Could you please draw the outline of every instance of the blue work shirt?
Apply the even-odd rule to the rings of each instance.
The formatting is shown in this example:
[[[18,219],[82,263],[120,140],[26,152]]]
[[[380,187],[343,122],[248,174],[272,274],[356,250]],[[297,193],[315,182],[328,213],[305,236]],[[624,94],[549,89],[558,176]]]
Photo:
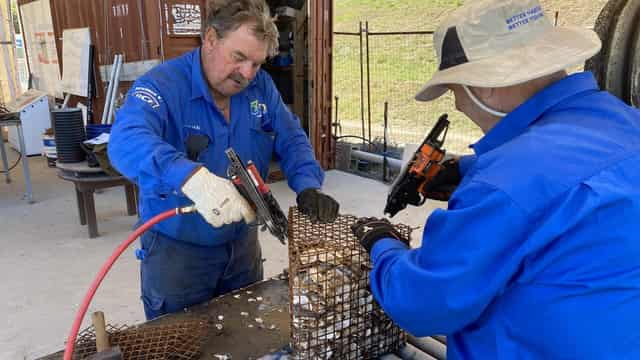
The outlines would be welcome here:
[[[310,143],[299,122],[283,102],[270,76],[262,69],[247,88],[230,98],[230,123],[226,120],[215,104],[201,67],[200,48],[159,65],[137,80],[130,89],[125,103],[117,113],[108,148],[110,160],[119,171],[140,186],[140,220],[145,221],[166,210],[193,203],[179,189],[197,166],[202,165],[217,176],[226,177],[229,163],[224,151],[231,146],[244,162],[251,160],[255,163],[262,177],[266,179],[272,155],[276,154],[290,187],[297,193],[309,188],[320,188],[324,177],[323,172],[315,158]],[[218,245],[246,234],[246,224],[240,222],[214,229],[198,214],[189,214],[168,219],[156,225],[154,229],[174,239],[202,245]],[[205,135],[208,139],[208,145],[199,155],[196,162],[187,159],[185,141],[190,135]]]
[[[417,336],[448,334],[448,359],[640,359],[640,112],[599,89],[591,73],[577,73],[548,86],[507,115],[473,147],[476,157],[450,200],[447,210],[436,210],[427,218],[421,248],[411,250],[395,239],[382,239],[372,249],[371,289],[375,297],[387,313],[402,327]]]

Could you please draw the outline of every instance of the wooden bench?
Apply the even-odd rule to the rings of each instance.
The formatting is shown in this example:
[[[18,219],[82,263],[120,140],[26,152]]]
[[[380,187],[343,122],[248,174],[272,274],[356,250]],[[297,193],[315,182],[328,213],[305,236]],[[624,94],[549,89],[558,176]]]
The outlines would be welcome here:
[[[76,163],[55,163],[58,170],[58,177],[73,183],[75,188],[80,222],[81,225],[88,225],[89,238],[94,238],[98,236],[96,213],[95,207],[94,194],[96,190],[118,186],[124,186],[125,190],[127,211],[128,215],[137,215],[137,193],[135,185],[123,176],[111,176],[105,173],[99,168],[93,168],[89,167],[86,162]]]

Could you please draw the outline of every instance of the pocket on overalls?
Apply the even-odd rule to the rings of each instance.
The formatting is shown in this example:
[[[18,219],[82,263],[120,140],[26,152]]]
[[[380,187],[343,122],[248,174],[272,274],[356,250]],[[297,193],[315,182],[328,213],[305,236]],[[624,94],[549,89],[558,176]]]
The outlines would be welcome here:
[[[265,177],[274,153],[275,141],[276,132],[272,131],[267,131],[257,128],[251,128],[252,148],[253,146],[252,156],[255,158],[247,160],[253,160],[261,174],[261,176]]]
[[[231,250],[231,257],[230,262],[226,270],[225,277],[230,278],[234,278],[242,283],[241,286],[256,281],[261,280],[263,275],[262,256],[261,246],[258,240],[257,227],[249,227],[245,235],[229,243]]]
[[[159,240],[159,236],[157,232],[153,231],[148,231],[140,237],[141,248],[136,250],[136,257],[141,261],[140,268],[141,290],[141,300],[143,303],[146,319],[150,320],[159,316],[166,314],[165,303],[165,298],[154,293],[154,282],[149,273],[148,265],[149,257],[153,255],[153,252],[156,247]]]
[[[136,257],[143,262],[147,260],[149,256],[151,256],[156,245],[158,241],[158,233],[154,231],[148,231],[143,234],[140,237],[141,248],[136,251]]]

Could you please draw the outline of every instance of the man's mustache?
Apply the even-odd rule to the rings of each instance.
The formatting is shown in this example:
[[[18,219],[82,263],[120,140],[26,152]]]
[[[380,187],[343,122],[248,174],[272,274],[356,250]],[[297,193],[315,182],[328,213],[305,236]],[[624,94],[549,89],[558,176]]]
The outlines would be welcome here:
[[[247,86],[248,85],[250,81],[247,79],[242,75],[238,73],[234,73],[229,76],[230,79],[235,81],[243,87]]]

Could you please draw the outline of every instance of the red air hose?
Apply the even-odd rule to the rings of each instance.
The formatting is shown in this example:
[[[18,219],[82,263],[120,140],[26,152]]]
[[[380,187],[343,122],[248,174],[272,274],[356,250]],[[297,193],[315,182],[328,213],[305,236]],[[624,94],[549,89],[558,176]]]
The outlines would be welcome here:
[[[71,360],[77,336],[84,317],[91,301],[102,281],[112,266],[118,258],[128,247],[132,243],[142,234],[156,224],[164,220],[177,215],[196,211],[194,206],[189,207],[172,209],[164,212],[152,218],[134,231],[126,240],[119,245],[109,258],[103,265],[99,272],[93,281],[82,302],[78,310],[65,346],[64,360]]]

